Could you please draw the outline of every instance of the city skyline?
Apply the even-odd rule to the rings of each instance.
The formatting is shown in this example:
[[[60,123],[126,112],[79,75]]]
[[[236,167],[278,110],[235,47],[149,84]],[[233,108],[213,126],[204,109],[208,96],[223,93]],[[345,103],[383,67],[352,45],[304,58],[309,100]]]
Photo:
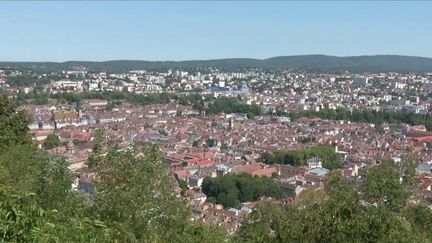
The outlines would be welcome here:
[[[0,242],[254,242],[432,242],[432,47],[432,10],[432,2],[421,1],[242,1],[56,1],[0,1],[0,236]]]
[[[432,37],[426,30],[432,27],[429,17],[430,2],[304,2],[205,2],[81,2],[1,2],[0,7],[0,24],[4,25],[0,46],[0,61],[61,61],[78,60],[82,61],[137,60],[161,61],[170,60],[201,60],[225,58],[252,58],[263,59],[275,56],[318,54],[341,56],[375,55],[386,54],[432,57],[432,52],[428,47]]]

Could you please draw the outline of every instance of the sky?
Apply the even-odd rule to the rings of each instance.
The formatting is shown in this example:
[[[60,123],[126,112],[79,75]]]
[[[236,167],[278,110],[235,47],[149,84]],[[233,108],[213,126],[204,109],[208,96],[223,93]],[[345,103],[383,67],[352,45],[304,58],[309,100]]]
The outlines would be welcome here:
[[[16,2],[2,2],[0,4],[0,61],[57,61],[80,60],[94,61],[117,60],[187,60],[246,57],[261,59],[276,56],[312,54],[321,54],[341,56],[391,54],[432,57],[432,1],[413,2],[337,1],[333,2],[251,1],[191,1],[153,1],[149,2],[141,1],[94,1],[88,2],[70,1],[56,2],[52,1]]]

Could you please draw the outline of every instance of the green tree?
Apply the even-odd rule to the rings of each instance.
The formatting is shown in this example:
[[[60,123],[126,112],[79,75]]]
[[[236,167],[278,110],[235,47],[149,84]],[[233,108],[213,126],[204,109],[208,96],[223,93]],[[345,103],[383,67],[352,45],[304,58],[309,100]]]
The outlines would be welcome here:
[[[5,106],[1,106],[0,131],[7,137],[1,137],[0,170],[0,242],[224,242],[227,237],[219,228],[205,227],[198,223],[190,221],[190,214],[182,200],[176,198],[171,191],[173,186],[166,170],[162,155],[157,147],[152,147],[145,151],[136,148],[132,151],[111,149],[106,155],[99,154],[93,157],[93,167],[98,175],[95,199],[91,203],[71,188],[74,177],[67,167],[68,163],[64,159],[53,157],[33,146],[27,131],[27,124],[22,113],[16,112],[9,100],[1,99]]]
[[[361,190],[366,201],[372,204],[384,205],[394,210],[398,210],[404,206],[410,194],[409,188],[406,187],[405,184],[401,183],[401,174],[398,167],[390,160],[383,160],[380,165],[370,168],[362,184]]]
[[[113,110],[115,108],[115,104],[113,102],[109,102],[106,106],[106,110]]]
[[[222,143],[221,147],[221,151],[225,152],[226,151],[229,149],[229,145],[228,144],[224,142],[225,143]]]
[[[212,147],[216,145],[216,140],[212,138],[210,138],[206,140],[206,143],[208,147]]]
[[[188,185],[186,181],[181,179],[178,181],[179,186],[182,190],[186,190],[188,189]]]
[[[337,172],[332,172],[329,176],[325,186],[325,190],[309,190],[302,192],[295,202],[282,207],[271,204],[258,205],[236,234],[235,239],[239,242],[349,242],[353,241],[360,242],[430,242],[425,230],[420,231],[414,230],[414,225],[403,215],[388,208],[385,204],[374,206],[364,204],[362,197],[354,186],[349,183]],[[426,216],[421,222],[429,222]]]
[[[342,159],[340,155],[336,153],[333,147],[329,146],[324,146],[320,145],[302,149],[292,150],[281,149],[271,154],[268,152],[264,152],[261,157],[263,162],[269,164],[277,163],[278,164],[289,164],[295,166],[301,166],[305,165],[307,159],[313,157],[317,157],[323,161],[323,167],[332,170],[336,169],[340,167],[342,163]]]
[[[202,190],[208,197],[210,201],[221,204],[225,207],[238,207],[241,202],[248,202],[257,200],[261,196],[267,196],[275,198],[282,198],[283,194],[282,189],[274,182],[270,179],[265,177],[255,177],[245,174],[236,175],[228,174],[223,176],[214,178],[205,178],[202,185]]]
[[[105,156],[101,156],[94,162],[94,167],[98,174],[97,195],[94,204],[95,213],[100,216],[100,220],[104,222],[117,233],[114,239],[124,242],[138,241],[163,242],[181,242],[192,238],[192,233],[196,234],[197,226],[204,230],[203,226],[195,225],[186,219],[190,218],[189,212],[181,200],[177,199],[172,190],[174,185],[172,179],[168,176],[162,154],[158,146],[154,145],[144,150],[138,147],[131,151],[111,150]],[[207,235],[202,235],[192,241],[206,240]]]
[[[193,141],[192,146],[195,147],[199,147],[201,144],[201,140],[199,139],[197,139]]]
[[[81,226],[85,225],[83,213],[90,205],[77,194],[71,190],[71,185],[74,178],[67,167],[68,163],[63,159],[50,156],[32,145],[30,137],[26,133],[28,120],[22,119],[24,115],[15,111],[9,100],[1,99],[7,105],[3,107],[0,125],[0,131],[8,130],[5,134],[9,135],[2,138],[4,142],[0,156],[0,242],[51,242],[55,241],[80,242],[73,240],[72,236],[90,236],[86,238],[82,238],[81,242],[87,242],[93,239],[107,239],[99,235],[99,229]]]
[[[403,214],[407,217],[409,221],[421,229],[421,230],[429,233],[429,237],[432,237],[432,232],[431,234],[430,229],[432,226],[432,210],[428,207],[424,205],[410,205],[404,209]]]
[[[255,115],[251,112],[248,112],[247,114],[247,118],[251,120],[255,119]]]
[[[31,144],[31,138],[28,132],[28,125],[31,119],[22,111],[16,111],[16,104],[5,96],[0,96],[0,153],[7,147],[19,144]]]
[[[96,129],[93,134],[94,139],[93,140],[93,152],[97,154],[101,152],[105,143],[104,135],[104,131],[101,129]]]
[[[49,134],[45,140],[44,143],[44,147],[47,149],[51,149],[59,146],[60,144],[60,139],[57,135],[53,134]]]

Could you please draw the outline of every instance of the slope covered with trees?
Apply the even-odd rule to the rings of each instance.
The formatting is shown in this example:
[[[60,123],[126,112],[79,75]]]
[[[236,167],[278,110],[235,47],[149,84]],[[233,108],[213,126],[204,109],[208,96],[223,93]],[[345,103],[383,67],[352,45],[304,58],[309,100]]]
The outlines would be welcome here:
[[[412,160],[406,159],[402,165],[397,165],[388,160],[383,161],[381,165],[372,168],[364,172],[364,179],[362,184],[348,182],[336,171],[331,173],[326,182],[325,190],[310,190],[302,193],[293,204],[280,207],[270,204],[260,205],[252,214],[243,225],[236,235],[236,240],[240,242],[431,242],[432,235],[429,227],[432,223],[432,211],[420,202],[416,203],[408,201],[413,195],[413,179],[415,164]]]
[[[281,56],[264,59],[242,58],[233,58],[206,60],[172,61],[151,61],[129,60],[120,60],[100,62],[71,61],[65,62],[0,62],[0,66],[10,67],[27,68],[46,72],[63,70],[67,70],[74,66],[84,66],[93,71],[124,72],[125,71],[146,69],[147,70],[154,70],[172,68],[199,68],[214,67],[226,69],[247,68],[265,68],[269,69],[288,68],[293,68],[326,71],[341,71],[364,72],[432,72],[432,58],[392,55],[358,56],[343,57],[322,55],[299,55],[297,56]]]
[[[74,177],[67,168],[67,162],[63,159],[53,157],[34,147],[27,130],[28,119],[24,113],[16,112],[14,103],[4,97],[0,98],[0,241],[5,242],[221,242],[227,237],[218,229],[206,227],[200,224],[190,221],[191,216],[184,202],[171,193],[172,182],[167,173],[159,148],[155,146],[144,148],[139,147],[126,151],[113,148],[105,155],[100,154],[100,150],[96,149],[96,153],[91,159],[92,169],[98,174],[96,195],[92,201],[72,190],[72,184]]]

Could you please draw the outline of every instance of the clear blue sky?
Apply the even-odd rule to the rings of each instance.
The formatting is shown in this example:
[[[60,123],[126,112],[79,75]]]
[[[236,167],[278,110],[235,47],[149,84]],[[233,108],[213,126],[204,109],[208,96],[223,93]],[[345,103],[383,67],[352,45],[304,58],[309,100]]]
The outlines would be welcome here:
[[[146,2],[102,1],[86,2],[70,1],[66,2],[38,1],[34,2],[0,2],[0,61],[45,61],[130,59],[149,60],[176,60],[242,57],[265,58],[275,56],[305,54],[325,54],[342,56],[357,55],[390,54],[413,55],[432,57],[432,2],[372,2],[339,1],[333,2],[263,2],[226,1],[204,2]]]

